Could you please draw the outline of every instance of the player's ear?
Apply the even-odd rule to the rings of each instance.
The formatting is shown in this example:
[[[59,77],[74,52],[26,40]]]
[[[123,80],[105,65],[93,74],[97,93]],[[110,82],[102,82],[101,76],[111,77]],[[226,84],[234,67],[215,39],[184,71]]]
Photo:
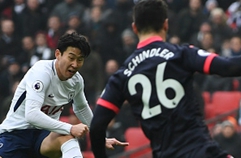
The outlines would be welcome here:
[[[135,34],[138,34],[137,28],[134,21],[133,23],[132,21],[132,29]]]
[[[55,52],[55,56],[57,60],[61,55],[61,53],[59,49],[56,49]]]
[[[168,23],[168,19],[167,18],[164,22],[163,29],[167,32],[169,27]]]

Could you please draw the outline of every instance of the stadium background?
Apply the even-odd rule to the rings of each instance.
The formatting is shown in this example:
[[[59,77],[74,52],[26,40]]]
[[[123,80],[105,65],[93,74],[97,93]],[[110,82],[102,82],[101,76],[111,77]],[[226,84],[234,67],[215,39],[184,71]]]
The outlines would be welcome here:
[[[75,31],[86,36],[90,42],[92,51],[90,56],[87,58],[83,67],[80,71],[85,81],[85,92],[91,108],[94,110],[96,101],[110,75],[114,73],[122,63],[134,50],[138,41],[136,36],[131,30],[133,0],[0,0],[0,98],[1,102],[0,107],[0,122],[3,120],[10,105],[12,96],[18,83],[25,73],[36,61],[44,59],[54,59],[54,52],[58,39],[63,33]],[[168,42],[175,44],[181,44],[188,43],[217,54],[221,56],[235,56],[241,54],[241,0],[165,0],[169,7],[169,23]],[[241,78],[220,78],[217,76],[205,76],[201,74],[194,74],[194,86],[202,109],[212,137],[217,141],[236,158],[241,158],[240,118],[239,109],[241,94]],[[150,150],[148,142],[140,130],[138,123],[132,115],[129,108],[129,104],[126,102],[118,116],[111,122],[108,128],[107,136],[115,137],[121,140],[130,141],[131,145],[125,148],[119,147],[113,151],[108,151],[108,154],[113,157],[150,157]],[[64,109],[61,120],[74,124],[78,123],[70,105]],[[93,157],[91,150],[89,139],[87,134],[86,138],[79,140],[85,158],[89,158]],[[233,131],[231,135],[225,134],[227,130]]]

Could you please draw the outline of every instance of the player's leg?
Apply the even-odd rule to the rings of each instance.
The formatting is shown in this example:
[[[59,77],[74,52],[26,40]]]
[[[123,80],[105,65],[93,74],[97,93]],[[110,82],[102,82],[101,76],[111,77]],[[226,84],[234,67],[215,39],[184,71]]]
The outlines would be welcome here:
[[[78,139],[73,138],[73,136],[69,135],[62,135],[52,132],[45,138],[39,138],[43,140],[42,141],[40,148],[40,152],[42,156],[43,155],[47,157],[56,158],[58,158],[62,156],[62,158],[71,158],[73,157],[78,158],[82,158],[82,156],[79,144],[77,140]]]

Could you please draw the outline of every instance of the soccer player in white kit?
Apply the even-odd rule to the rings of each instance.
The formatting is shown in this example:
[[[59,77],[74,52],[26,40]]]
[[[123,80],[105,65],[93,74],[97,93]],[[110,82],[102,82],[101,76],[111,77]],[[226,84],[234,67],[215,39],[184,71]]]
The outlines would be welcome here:
[[[83,137],[89,130],[90,123],[93,116],[91,109],[90,109],[84,94],[84,86],[83,79],[78,71],[82,67],[85,58],[90,54],[90,47],[85,37],[77,34],[77,33],[63,35],[60,39],[56,50],[55,51],[56,60],[42,60],[33,65],[21,81],[17,88],[8,113],[5,119],[0,126],[0,157],[5,158],[58,158],[62,156],[62,158],[81,158],[82,156],[80,148],[77,139]],[[82,123],[75,125],[59,121],[60,115],[65,105],[68,104],[73,101],[73,109],[76,115]],[[128,145],[128,143],[120,142],[114,138],[106,139],[106,147],[112,149],[114,145]]]

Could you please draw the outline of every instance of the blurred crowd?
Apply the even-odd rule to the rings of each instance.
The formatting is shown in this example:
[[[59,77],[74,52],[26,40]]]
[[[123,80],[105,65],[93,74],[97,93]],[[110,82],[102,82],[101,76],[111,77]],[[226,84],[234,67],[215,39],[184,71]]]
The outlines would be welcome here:
[[[4,118],[11,102],[12,96],[20,80],[28,69],[38,60],[47,59],[54,59],[54,53],[59,37],[65,33],[69,33],[75,31],[86,36],[90,43],[92,52],[85,62],[83,66],[79,71],[85,80],[85,91],[87,99],[92,109],[94,109],[96,99],[100,94],[108,78],[120,67],[123,62],[133,51],[138,43],[137,38],[131,29],[133,0],[0,0],[0,96],[1,103],[0,108],[0,121]],[[235,56],[241,54],[241,0],[165,0],[169,7],[169,23],[168,42],[175,44],[183,44],[188,43],[221,56]],[[194,78],[195,82],[195,87],[200,99],[202,91],[208,91],[212,93],[216,91],[241,91],[241,78],[220,78],[214,75],[206,76],[197,73]],[[109,133],[124,131],[131,126],[138,126],[138,123],[129,121],[131,116],[128,103],[125,104],[118,118],[114,119],[110,127],[123,129],[113,130]],[[64,111],[63,115],[70,116],[70,109]],[[200,100],[201,105],[204,106],[201,100]]]
[[[109,76],[117,70],[119,66],[124,60],[135,48],[137,41],[136,37],[131,29],[131,24],[132,20],[131,15],[133,2],[129,0],[40,0],[0,0],[0,10],[1,14],[0,19],[0,83],[0,98],[2,101],[0,119],[4,118],[4,113],[9,106],[14,91],[19,81],[30,67],[38,60],[55,59],[54,54],[58,41],[59,37],[66,33],[70,33],[75,31],[86,36],[90,43],[92,52],[85,62],[84,66],[80,71],[85,81],[85,92],[90,105],[93,107],[98,96],[101,92]]]

